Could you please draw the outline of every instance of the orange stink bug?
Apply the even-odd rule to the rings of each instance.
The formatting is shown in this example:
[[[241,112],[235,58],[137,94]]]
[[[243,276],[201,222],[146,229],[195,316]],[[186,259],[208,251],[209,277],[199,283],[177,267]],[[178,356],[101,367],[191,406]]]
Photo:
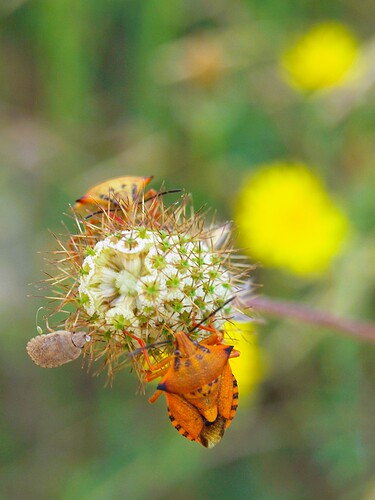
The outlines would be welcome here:
[[[129,176],[122,176],[105,181],[90,188],[83,196],[76,200],[74,210],[81,215],[85,215],[95,213],[103,209],[108,210],[118,205],[120,200],[131,202],[138,198],[140,194],[147,184],[152,180],[152,176],[147,177]],[[146,198],[155,196],[156,192],[150,189],[146,194]]]
[[[214,328],[202,327],[214,332],[209,338],[200,342],[191,340],[188,335],[183,332],[176,332],[175,337],[175,350],[173,355],[157,364],[146,374],[146,381],[150,381],[160,376],[164,375],[150,401],[153,404],[164,391],[166,397],[169,417],[172,424],[180,434],[192,441],[196,441],[209,448],[214,446],[220,441],[235,415],[238,404],[238,388],[229,363],[229,358],[237,357],[240,353],[229,346],[222,343],[220,334]]]

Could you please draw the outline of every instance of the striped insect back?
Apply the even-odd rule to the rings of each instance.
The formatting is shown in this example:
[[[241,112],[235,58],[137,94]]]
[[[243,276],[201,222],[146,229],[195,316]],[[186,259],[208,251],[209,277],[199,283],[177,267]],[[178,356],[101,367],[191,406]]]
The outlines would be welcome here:
[[[169,366],[163,370],[164,376],[157,387],[157,391],[149,401],[153,403],[163,391],[167,401],[169,419],[178,432],[189,440],[196,441],[209,448],[215,446],[222,438],[226,429],[234,418],[238,403],[238,388],[230,366],[229,359],[239,355],[238,351],[233,350],[233,346],[225,345],[219,341],[220,337],[216,332],[207,339],[199,343],[191,340],[188,335],[183,332],[177,332],[175,338],[175,351]],[[150,371],[146,380],[152,380],[161,374],[159,370],[155,375]]]

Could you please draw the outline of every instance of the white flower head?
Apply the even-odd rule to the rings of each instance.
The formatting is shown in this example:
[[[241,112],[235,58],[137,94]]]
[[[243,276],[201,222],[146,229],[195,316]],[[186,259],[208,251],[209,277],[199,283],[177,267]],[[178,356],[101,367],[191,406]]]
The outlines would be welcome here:
[[[83,308],[93,322],[110,331],[126,330],[141,338],[150,338],[149,327],[173,332],[200,321],[226,301],[234,294],[234,286],[219,253],[209,248],[204,241],[185,234],[183,238],[179,235],[143,228],[134,228],[106,238],[98,242],[83,262],[78,291]],[[219,310],[214,320],[220,326],[225,319]]]

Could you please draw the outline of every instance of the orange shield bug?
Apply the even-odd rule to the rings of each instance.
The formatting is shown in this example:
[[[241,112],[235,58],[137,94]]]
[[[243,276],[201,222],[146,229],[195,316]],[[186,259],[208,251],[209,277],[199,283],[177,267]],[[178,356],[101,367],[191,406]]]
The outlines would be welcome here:
[[[183,332],[177,332],[175,336],[175,350],[173,356],[164,360],[155,366],[146,376],[146,380],[150,381],[164,374],[155,393],[150,399],[151,404],[164,392],[167,402],[169,419],[178,432],[189,440],[199,442],[205,447],[211,448],[220,441],[235,415],[238,404],[238,388],[229,363],[229,358],[237,357],[240,353],[231,346],[220,343],[218,332],[215,331],[208,339],[199,343],[190,339],[188,335]],[[166,369],[162,366],[170,362]]]
[[[50,368],[56,367],[77,359],[81,354],[85,343],[90,341],[89,335],[81,332],[72,334],[74,333],[62,330],[51,333],[37,336],[31,339],[27,344],[26,349],[29,355],[34,362],[41,367]]]
[[[75,202],[74,209],[78,214],[85,215],[96,212],[101,209],[109,210],[118,204],[119,200],[123,200],[134,201],[140,194],[147,184],[151,181],[153,177],[122,176],[105,181],[92,187],[81,197]],[[145,197],[155,196],[156,192],[153,190],[149,190]]]

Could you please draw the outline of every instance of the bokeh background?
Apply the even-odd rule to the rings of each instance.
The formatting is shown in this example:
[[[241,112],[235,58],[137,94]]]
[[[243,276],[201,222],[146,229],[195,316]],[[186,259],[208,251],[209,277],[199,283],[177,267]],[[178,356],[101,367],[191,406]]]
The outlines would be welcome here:
[[[375,139],[374,9],[371,1],[262,0],[186,0],[2,0],[0,6],[0,200],[1,222],[0,292],[1,332],[0,367],[0,497],[6,499],[173,499],[227,498],[280,499],[375,499],[375,346],[352,340],[326,329],[273,318],[254,326],[258,349],[248,367],[249,386],[242,393],[236,419],[218,447],[210,451],[183,439],[170,425],[163,399],[152,406],[137,392],[138,382],[130,372],[120,372],[112,387],[105,387],[105,374],[95,378],[82,369],[79,361],[51,371],[35,367],[24,350],[28,339],[37,334],[35,311],[46,302],[29,283],[42,279],[43,256],[37,253],[55,248],[49,229],[61,233],[63,213],[91,185],[116,175],[154,175],[153,187],[183,188],[192,193],[196,206],[205,204],[216,210],[220,221],[238,218],[238,204],[249,174],[274,161],[301,161],[319,177],[348,222],[347,238],[326,269],[317,275],[297,275],[285,266],[271,267],[258,256],[254,282],[262,284],[261,293],[297,301],[366,320],[374,319],[375,281]],[[313,25],[335,20],[352,34],[352,74],[334,75],[332,83],[309,87],[293,84],[282,57]],[[320,71],[324,57],[318,54],[310,72]]]

